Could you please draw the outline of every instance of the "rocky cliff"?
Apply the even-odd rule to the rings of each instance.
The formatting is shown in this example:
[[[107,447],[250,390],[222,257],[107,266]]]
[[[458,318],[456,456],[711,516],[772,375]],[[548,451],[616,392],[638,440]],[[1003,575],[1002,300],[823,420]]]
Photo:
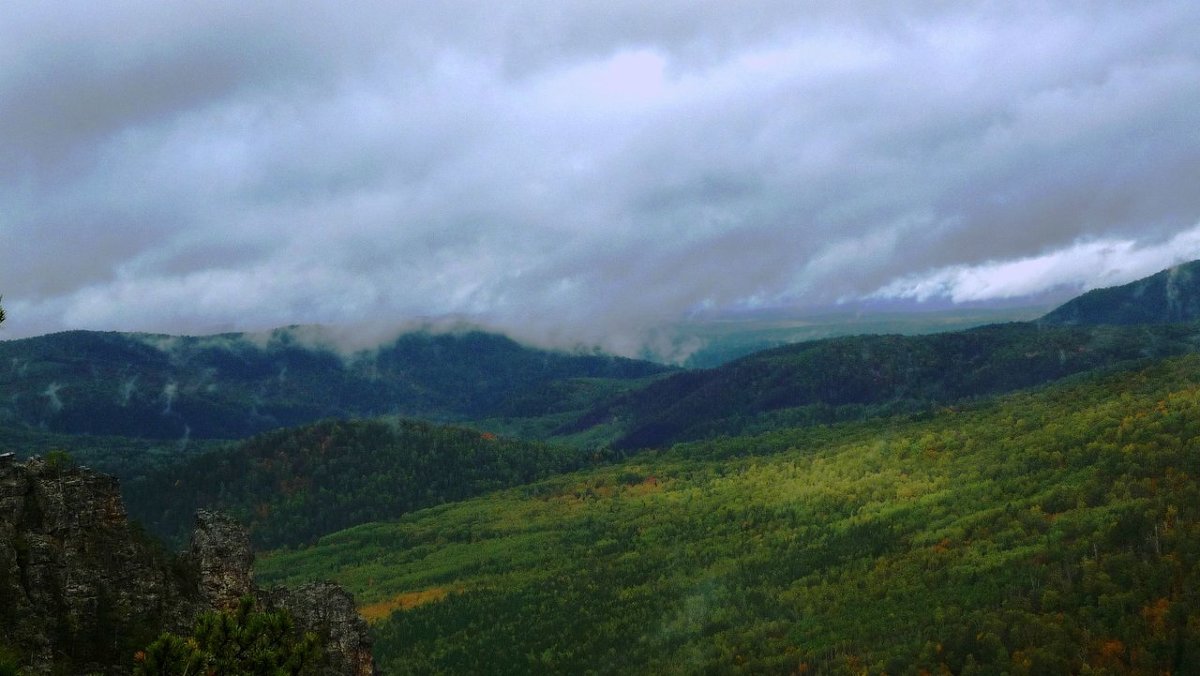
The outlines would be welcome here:
[[[236,520],[222,513],[200,510],[196,514],[190,545],[188,549],[188,559],[197,569],[197,590],[203,602],[207,607],[220,610],[229,610],[235,607],[243,596],[255,594],[255,588],[252,578],[253,555],[247,532]]]
[[[336,584],[328,582],[311,583],[294,589],[279,587],[261,589],[254,585],[252,577],[253,556],[246,529],[228,515],[202,510],[197,513],[188,557],[198,570],[197,586],[200,596],[207,607],[227,610],[236,606],[240,598],[251,594],[266,609],[288,611],[300,631],[315,633],[322,641],[329,659],[329,673],[359,676],[368,676],[375,672],[365,620],[358,615],[352,595]]]
[[[134,652],[152,641],[162,631],[187,632],[196,616],[207,610],[227,609],[248,593],[266,607],[291,611],[298,629],[316,632],[330,652],[330,674],[370,674],[374,672],[365,622],[356,614],[350,594],[333,584],[310,585],[297,590],[255,588],[251,573],[252,556],[245,530],[224,515],[200,511],[188,552],[176,556],[129,524],[115,479],[75,466],[61,454],[17,462],[10,453],[0,457],[0,647],[16,651],[30,673],[129,673]]]
[[[329,582],[316,582],[293,589],[278,587],[258,593],[258,598],[268,607],[288,611],[295,620],[298,628],[306,632],[310,631],[321,637],[330,662],[331,673],[367,676],[376,673],[365,621],[357,612],[352,595],[337,584]]]

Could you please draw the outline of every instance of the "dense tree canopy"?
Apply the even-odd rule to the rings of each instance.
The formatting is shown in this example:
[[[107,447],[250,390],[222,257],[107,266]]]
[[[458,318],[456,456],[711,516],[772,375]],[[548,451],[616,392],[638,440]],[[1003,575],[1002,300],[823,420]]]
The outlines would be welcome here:
[[[266,547],[306,543],[323,534],[365,522],[393,518],[419,508],[459,500],[499,488],[522,484],[582,466],[587,458],[578,450],[535,442],[518,441],[474,430],[406,420],[379,419],[367,421],[330,421],[267,433],[228,447],[189,457],[186,461],[125,482],[124,491],[129,512],[151,530],[179,544],[187,536],[196,508],[215,508],[231,513],[248,526],[253,541]]]
[[[1200,356],[1162,362],[1140,371],[1091,376],[1034,392],[908,419],[776,430],[762,435],[718,439],[635,456],[625,463],[585,471],[328,535],[313,547],[260,558],[259,579],[296,582],[331,577],[351,588],[374,624],[376,658],[387,673],[672,673],[1186,673],[1200,656]]]

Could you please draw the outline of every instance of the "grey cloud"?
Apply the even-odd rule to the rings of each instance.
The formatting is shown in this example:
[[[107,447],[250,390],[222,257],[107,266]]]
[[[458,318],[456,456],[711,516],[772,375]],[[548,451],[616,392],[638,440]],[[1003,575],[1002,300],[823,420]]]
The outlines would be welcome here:
[[[63,2],[52,5],[18,3],[14,13],[21,19],[10,23],[3,37],[13,53],[3,73],[0,100],[0,130],[5,141],[1,146],[7,166],[48,173],[58,162],[84,163],[112,135],[137,127],[158,124],[259,85],[278,83],[286,67],[299,82],[304,78],[303,65],[313,62],[298,45],[272,40],[278,33],[264,29],[266,16],[246,17],[247,11],[223,11],[217,2],[173,7],[156,3],[132,3],[104,6],[88,3]]]
[[[1014,8],[1010,3],[801,3],[764,1],[751,3],[524,2],[520,3],[241,3],[18,4],[15,21],[0,24],[0,227],[10,258],[0,270],[10,335],[73,327],[199,332],[305,323],[394,324],[443,315],[464,317],[548,343],[601,345],[630,353],[658,327],[694,312],[776,305],[801,309],[871,294],[899,279],[1065,251],[1091,241],[1128,240],[1148,251],[1200,222],[1200,49],[1193,38],[1200,10],[1193,2],[1050,3]]]

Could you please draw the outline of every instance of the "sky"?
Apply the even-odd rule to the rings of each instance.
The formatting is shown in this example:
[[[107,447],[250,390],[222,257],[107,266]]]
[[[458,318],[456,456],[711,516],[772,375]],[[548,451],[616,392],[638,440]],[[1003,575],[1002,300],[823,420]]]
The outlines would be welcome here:
[[[8,315],[0,339],[78,328],[196,334],[302,324],[377,328],[445,317],[482,323],[539,344],[595,347],[632,355],[656,328],[685,318],[766,309],[803,312],[877,301],[922,306],[1020,301],[1130,281],[1200,254],[1200,4],[1192,0],[985,2],[566,0],[492,2],[14,1],[0,7],[0,289]]]

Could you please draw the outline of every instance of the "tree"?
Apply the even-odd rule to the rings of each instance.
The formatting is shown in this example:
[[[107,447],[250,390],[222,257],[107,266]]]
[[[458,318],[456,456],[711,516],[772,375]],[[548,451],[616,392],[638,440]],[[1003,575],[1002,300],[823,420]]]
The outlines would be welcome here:
[[[20,667],[21,661],[17,653],[6,646],[0,644],[0,676],[19,676],[23,673]]]
[[[237,610],[221,613],[211,612],[200,615],[193,628],[192,635],[185,638],[165,632],[148,647],[135,655],[135,675],[175,676],[197,674],[244,674],[301,675],[318,673],[324,657],[317,636],[309,632],[302,635],[295,630],[291,616],[284,611],[257,612],[253,597],[242,597]]]

